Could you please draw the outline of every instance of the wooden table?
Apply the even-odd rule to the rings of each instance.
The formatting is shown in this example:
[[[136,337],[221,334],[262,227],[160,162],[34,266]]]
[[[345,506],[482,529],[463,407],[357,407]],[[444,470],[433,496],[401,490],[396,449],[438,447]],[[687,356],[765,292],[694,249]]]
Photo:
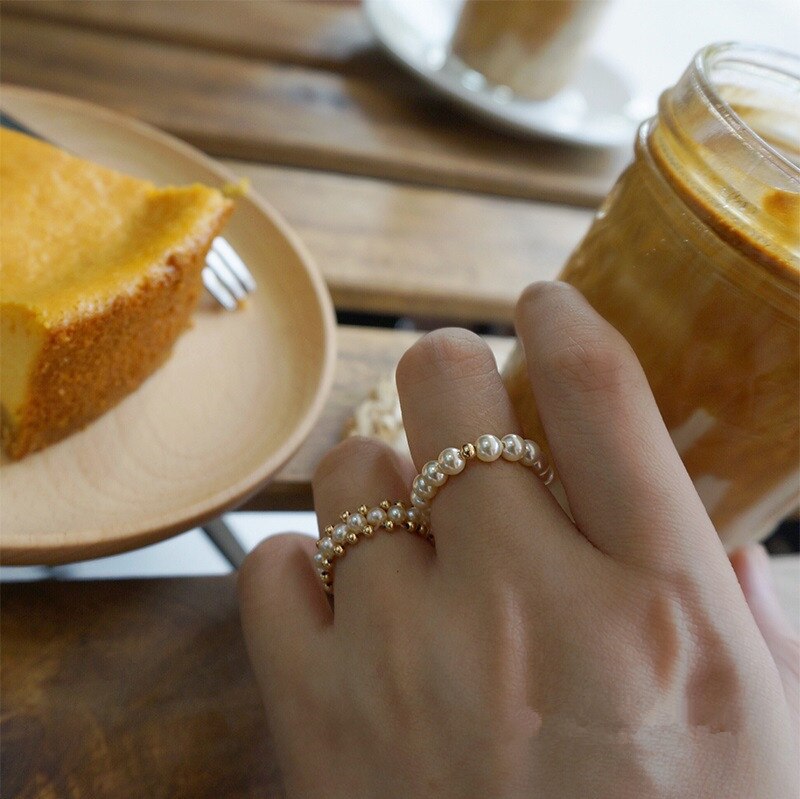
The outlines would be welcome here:
[[[482,126],[431,93],[381,53],[353,2],[196,2],[192,0],[119,2],[4,0],[0,33],[0,69],[4,81],[84,98],[146,120],[200,147],[246,178],[289,220],[320,264],[338,311],[425,318],[429,325],[453,321],[508,330],[516,295],[531,280],[552,277],[590,223],[592,213],[628,157],[516,139]],[[242,648],[231,578],[2,586],[2,791],[7,797],[257,797],[281,795],[261,714]],[[339,378],[321,420],[304,446],[267,489],[249,501],[249,510],[310,508],[310,474],[323,453],[339,440],[352,409],[419,334],[374,326],[339,326]],[[501,358],[512,340],[500,337],[490,341]]]

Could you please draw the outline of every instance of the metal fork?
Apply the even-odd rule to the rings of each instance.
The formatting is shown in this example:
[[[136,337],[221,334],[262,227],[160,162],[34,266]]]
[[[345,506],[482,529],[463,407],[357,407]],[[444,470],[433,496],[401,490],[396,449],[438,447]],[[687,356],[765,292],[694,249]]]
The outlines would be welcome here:
[[[256,282],[246,265],[233,248],[224,238],[218,236],[213,240],[212,245],[207,255],[205,265],[202,271],[202,277],[205,288],[226,310],[235,310],[243,299],[256,289]]]
[[[202,277],[204,285],[210,294],[227,310],[234,310],[245,297],[256,289],[256,283],[250,271],[231,245],[223,237],[216,237],[207,255],[206,263],[202,271]],[[14,130],[49,143],[55,144],[6,113],[0,110],[0,126]]]

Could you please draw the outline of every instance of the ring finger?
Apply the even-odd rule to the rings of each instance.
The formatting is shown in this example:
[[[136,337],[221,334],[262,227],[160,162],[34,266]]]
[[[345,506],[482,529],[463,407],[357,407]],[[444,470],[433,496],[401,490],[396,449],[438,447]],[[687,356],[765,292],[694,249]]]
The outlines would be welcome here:
[[[392,602],[399,596],[419,596],[416,583],[423,581],[433,562],[434,550],[425,540],[397,526],[391,532],[383,528],[370,537],[360,536],[355,544],[344,546],[345,556],[336,558],[334,568],[335,620],[369,616],[376,607]],[[369,509],[378,508],[382,500],[402,500],[407,504],[409,488],[414,473],[412,465],[384,444],[370,439],[352,437],[327,454],[318,467],[313,480],[314,500],[321,532],[327,525],[337,525],[341,522],[340,515],[345,511],[355,512],[362,505]]]

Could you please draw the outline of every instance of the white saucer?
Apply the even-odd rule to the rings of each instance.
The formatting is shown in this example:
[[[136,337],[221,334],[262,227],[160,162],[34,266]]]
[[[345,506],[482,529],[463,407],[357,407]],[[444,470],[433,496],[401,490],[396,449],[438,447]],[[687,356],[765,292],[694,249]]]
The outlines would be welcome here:
[[[572,84],[547,101],[531,101],[515,95],[510,88],[493,84],[448,52],[460,0],[363,0],[366,17],[375,35],[388,52],[419,76],[423,81],[477,115],[514,132],[588,146],[609,148],[630,146],[642,117],[631,103],[632,93],[626,81],[601,58],[594,54],[586,60]]]

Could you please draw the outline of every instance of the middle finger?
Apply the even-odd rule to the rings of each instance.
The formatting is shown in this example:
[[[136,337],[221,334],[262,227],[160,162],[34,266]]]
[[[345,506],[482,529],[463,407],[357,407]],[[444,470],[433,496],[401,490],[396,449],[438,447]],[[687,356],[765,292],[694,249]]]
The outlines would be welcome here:
[[[431,526],[436,539],[437,554],[474,564],[479,553],[484,568],[493,562],[504,570],[519,562],[524,570],[530,569],[531,557],[518,557],[527,551],[535,559],[571,544],[577,547],[579,535],[551,494],[531,469],[500,459],[492,463],[470,462],[462,473],[450,477],[431,504]],[[487,432],[501,437],[520,429],[491,351],[479,337],[462,329],[442,329],[425,336],[404,355],[397,368],[397,380],[404,422],[412,456],[418,471],[428,460],[435,460],[444,447],[460,447]]]

